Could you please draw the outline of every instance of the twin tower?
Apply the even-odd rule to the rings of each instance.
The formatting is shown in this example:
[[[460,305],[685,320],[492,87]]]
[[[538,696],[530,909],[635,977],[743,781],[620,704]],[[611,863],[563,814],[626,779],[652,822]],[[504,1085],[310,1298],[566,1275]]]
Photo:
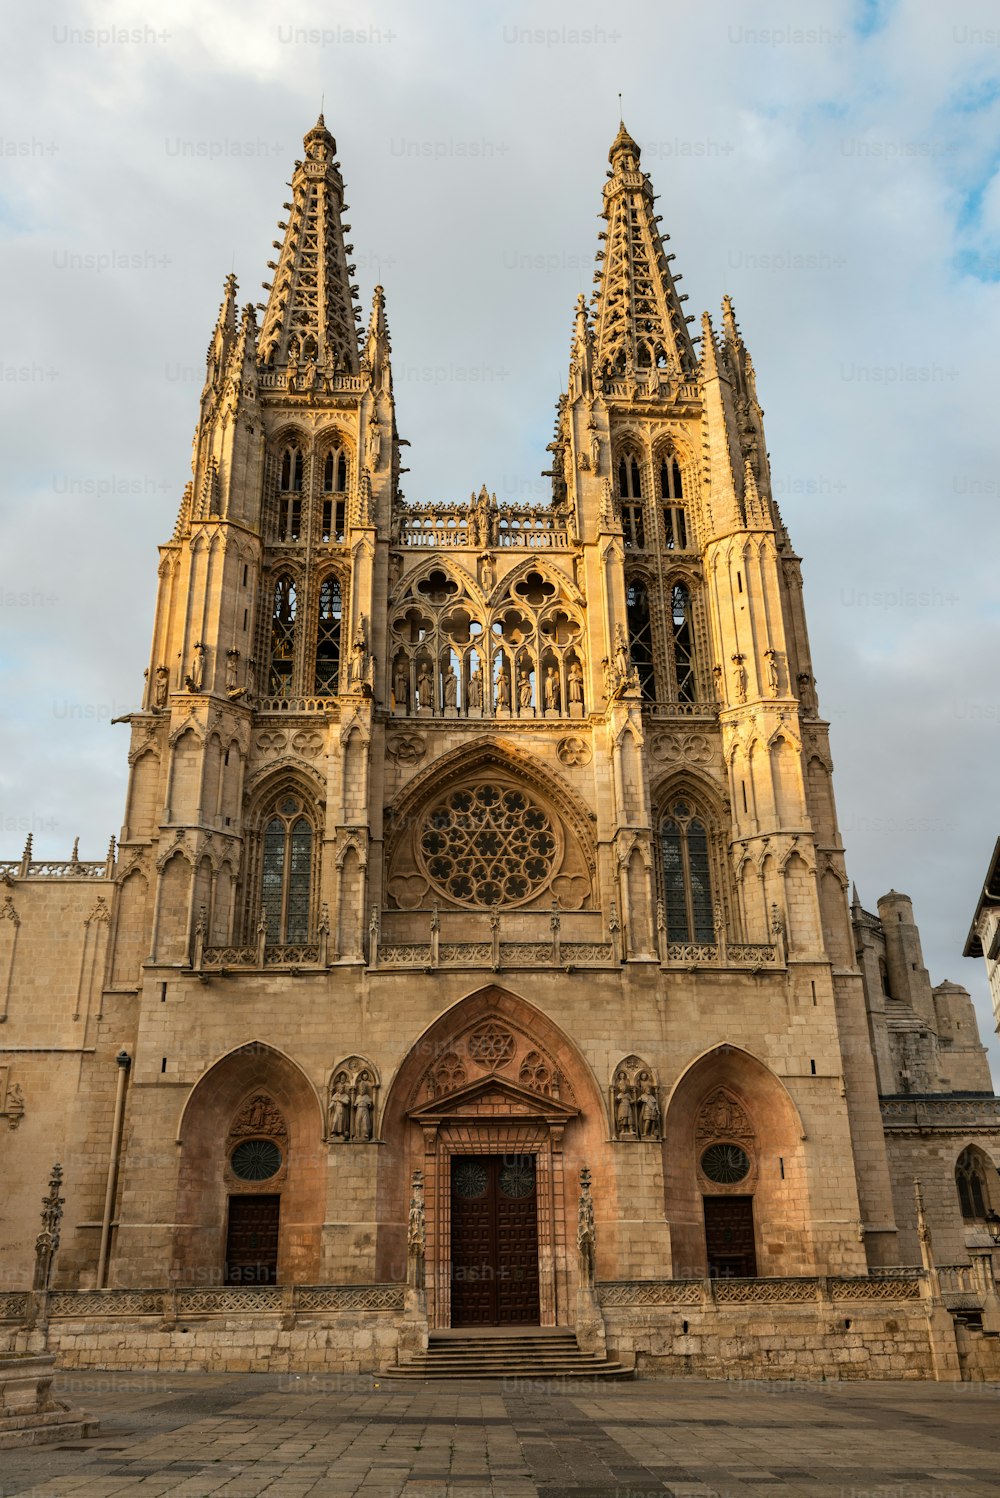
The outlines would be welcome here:
[[[610,149],[594,295],[575,306],[566,393],[557,402],[549,506],[510,505],[483,488],[466,503],[405,500],[384,291],[361,320],[337,148],[321,116],[295,165],[264,308],[240,307],[231,276],[210,342],[189,483],[172,536],[160,549],[158,598],[142,709],[131,715],[130,783],[116,862],[94,872],[103,918],[81,906],[78,990],[47,989],[45,1033],[66,1043],[53,1067],[50,1141],[67,1125],[95,1143],[73,1170],[60,1264],[65,1284],[188,1285],[247,1278],[309,1285],[398,1283],[405,1269],[413,1172],[426,1192],[427,1313],[431,1327],[471,1321],[573,1323],[581,1178],[593,1183],[597,1279],[852,1274],[899,1259],[887,1157],[831,784],[831,760],[809,655],[799,566],[774,499],[753,365],[729,302],[693,336],[637,145],[622,126]],[[490,1239],[489,1305],[455,1286],[477,1191],[527,1202],[516,1263],[499,1227]],[[118,1052],[130,1064],[110,1185],[106,1140]],[[16,1185],[29,1203],[41,1157]]]

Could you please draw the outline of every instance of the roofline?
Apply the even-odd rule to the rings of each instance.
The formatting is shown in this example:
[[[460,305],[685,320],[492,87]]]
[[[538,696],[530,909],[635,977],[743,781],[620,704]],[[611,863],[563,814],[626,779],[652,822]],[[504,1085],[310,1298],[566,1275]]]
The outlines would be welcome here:
[[[968,936],[962,954],[967,957],[980,957],[984,956],[981,938],[975,928],[985,908],[1000,908],[1000,837],[994,847]]]

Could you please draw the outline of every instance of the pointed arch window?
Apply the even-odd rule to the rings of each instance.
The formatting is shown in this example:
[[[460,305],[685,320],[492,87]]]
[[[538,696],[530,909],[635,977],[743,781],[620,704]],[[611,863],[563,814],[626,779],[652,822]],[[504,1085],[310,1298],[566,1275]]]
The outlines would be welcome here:
[[[671,451],[662,457],[660,468],[660,490],[664,543],[667,550],[688,550],[688,532],[686,512],[683,503],[683,482],[678,460]]]
[[[646,585],[640,578],[628,578],[626,582],[626,606],[630,651],[632,663],[638,674],[641,694],[644,699],[652,701],[656,698],[653,646],[649,596]]]
[[[671,805],[661,827],[661,848],[665,912],[668,940],[675,942],[711,942],[715,940],[708,832],[704,821],[683,797],[678,797]]]
[[[691,603],[690,593],[685,583],[674,583],[671,588],[671,632],[677,694],[677,701],[692,702],[696,701],[696,686]]]
[[[984,1221],[991,1204],[988,1180],[983,1158],[979,1151],[970,1146],[961,1153],[956,1164],[955,1177],[962,1217],[967,1221]]]
[[[296,446],[288,445],[283,450],[280,464],[279,489],[278,540],[283,541],[298,541],[301,536],[302,511],[303,467],[302,451]]]
[[[322,538],[323,542],[343,542],[346,532],[346,497],[348,474],[348,462],[346,452],[342,446],[336,445],[327,451],[323,465]]]
[[[294,665],[297,601],[294,580],[284,575],[276,581],[271,626],[271,656],[269,694],[273,696],[287,697],[291,694]]]
[[[629,453],[621,455],[618,466],[618,487],[625,546],[631,549],[643,549],[645,545],[644,515],[640,464],[635,454]]]
[[[341,584],[336,576],[328,576],[320,584],[315,673],[315,690],[317,694],[334,694],[338,691],[341,653],[342,615],[343,611]]]
[[[279,944],[292,944],[308,941],[313,832],[298,796],[286,795],[280,799],[274,813],[265,824],[262,851],[261,906],[266,914],[268,941]]]

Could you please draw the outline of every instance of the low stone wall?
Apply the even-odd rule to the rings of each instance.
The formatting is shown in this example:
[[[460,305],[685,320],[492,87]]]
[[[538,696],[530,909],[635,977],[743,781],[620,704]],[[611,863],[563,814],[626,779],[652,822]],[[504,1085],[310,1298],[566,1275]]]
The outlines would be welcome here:
[[[634,1367],[640,1375],[773,1380],[889,1379],[1000,1380],[1000,1341],[995,1296],[984,1314],[985,1333],[956,1321],[937,1296],[935,1283],[918,1270],[901,1270],[887,1275],[738,1280],[604,1282],[597,1289],[609,1356]],[[350,1379],[383,1372],[397,1363],[401,1345],[412,1346],[414,1312],[401,1285],[255,1287],[172,1290],[57,1291],[41,1297],[24,1292],[0,1293],[0,1348],[24,1352],[43,1336],[61,1368],[141,1371],[205,1369],[224,1372],[267,1371]]]
[[[54,1320],[49,1324],[49,1344],[60,1368],[84,1368],[143,1371],[200,1369],[222,1372],[271,1372],[340,1374],[346,1377],[383,1370],[397,1363],[399,1335],[395,1314],[382,1312],[351,1312],[332,1315],[285,1328],[275,1316],[216,1316],[209,1319],[183,1321],[173,1330],[164,1330],[156,1320],[141,1318],[128,1319]]]
[[[975,1349],[977,1373],[967,1372],[955,1325],[946,1311],[927,1298],[924,1276],[918,1273],[891,1278],[798,1278],[789,1280],[620,1282],[599,1285],[609,1355],[634,1364],[639,1374],[725,1379],[808,1380],[1000,1378],[1000,1339],[988,1338]]]
[[[216,1371],[322,1372],[354,1376],[395,1365],[404,1317],[404,1290],[400,1285],[361,1285],[152,1290],[54,1291],[43,1297],[11,1291],[0,1296],[0,1337],[13,1351],[24,1339],[37,1340],[44,1326],[48,1345],[60,1367],[143,1371],[201,1369]]]

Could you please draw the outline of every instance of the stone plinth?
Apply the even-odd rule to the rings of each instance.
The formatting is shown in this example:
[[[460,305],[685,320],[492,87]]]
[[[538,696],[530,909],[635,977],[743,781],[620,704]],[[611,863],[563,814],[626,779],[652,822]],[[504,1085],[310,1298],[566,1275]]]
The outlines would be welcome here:
[[[73,1409],[53,1396],[51,1388],[55,1369],[55,1356],[47,1354],[18,1356],[0,1356],[0,1450],[65,1440],[77,1440],[98,1435],[99,1422],[89,1419],[82,1411]]]

